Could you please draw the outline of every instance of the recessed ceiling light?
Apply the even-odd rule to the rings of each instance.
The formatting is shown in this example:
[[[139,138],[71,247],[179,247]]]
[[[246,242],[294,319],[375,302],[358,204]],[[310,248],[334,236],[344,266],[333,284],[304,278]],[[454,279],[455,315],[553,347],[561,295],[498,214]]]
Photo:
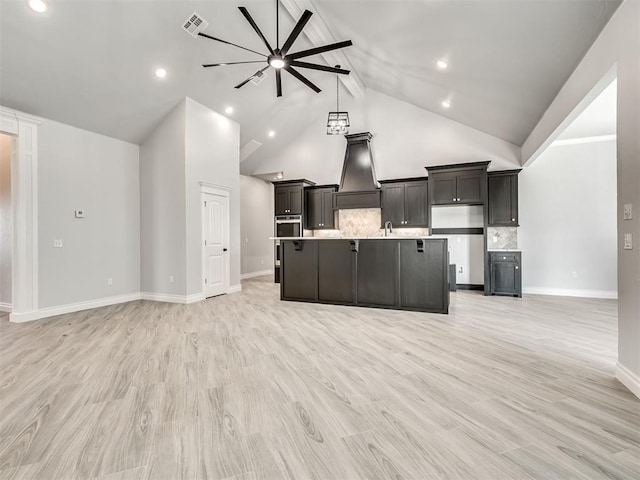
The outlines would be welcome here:
[[[167,74],[167,70],[164,68],[159,68],[155,70],[155,75],[159,78],[165,78]]]
[[[228,114],[232,114],[234,112],[234,108],[230,106],[229,106],[225,108],[225,113]]]
[[[450,108],[450,102],[448,101],[443,101],[441,104],[443,108],[447,109]]]
[[[443,70],[447,68],[448,66],[447,62],[446,62],[443,60],[438,60],[437,62],[437,66],[438,68]]]
[[[275,135],[275,131],[272,130],[268,132],[268,137],[273,138]]]
[[[45,12],[47,9],[47,3],[43,0],[29,0],[28,3],[29,7],[36,12],[41,13]]]

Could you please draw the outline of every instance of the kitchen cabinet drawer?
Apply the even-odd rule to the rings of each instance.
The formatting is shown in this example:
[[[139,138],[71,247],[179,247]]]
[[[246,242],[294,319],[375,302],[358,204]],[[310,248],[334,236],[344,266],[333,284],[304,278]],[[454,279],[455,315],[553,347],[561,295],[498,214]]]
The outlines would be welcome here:
[[[490,252],[490,262],[515,262],[520,263],[520,252]]]

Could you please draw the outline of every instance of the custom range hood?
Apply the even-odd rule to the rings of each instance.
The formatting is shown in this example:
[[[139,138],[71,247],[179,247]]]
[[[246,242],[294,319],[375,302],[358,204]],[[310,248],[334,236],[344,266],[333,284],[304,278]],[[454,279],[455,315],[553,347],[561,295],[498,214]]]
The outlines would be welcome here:
[[[372,135],[368,132],[346,135],[347,144],[340,185],[338,192],[334,194],[333,203],[333,209],[381,208],[381,199],[380,186],[377,180],[371,150],[370,142]]]

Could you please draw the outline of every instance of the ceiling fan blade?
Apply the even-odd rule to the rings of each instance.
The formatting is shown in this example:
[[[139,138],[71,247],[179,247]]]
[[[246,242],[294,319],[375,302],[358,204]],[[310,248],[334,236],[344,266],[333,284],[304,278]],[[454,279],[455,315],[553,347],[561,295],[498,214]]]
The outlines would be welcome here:
[[[207,34],[203,33],[204,32],[199,32],[198,35],[216,41],[233,46],[237,47],[250,52],[255,53],[262,56],[266,57],[268,56],[264,54],[248,48],[235,44]]]
[[[234,88],[239,89],[253,79],[257,74],[257,73],[265,71],[268,67],[269,69],[269,65],[267,65],[267,66],[255,73],[241,83],[235,86]]]
[[[276,79],[277,97],[281,97],[282,95],[282,89],[281,74],[281,70],[277,69],[275,71]]]
[[[313,55],[330,51],[347,47],[353,45],[351,40],[345,41],[327,45],[306,50],[289,54],[287,57],[289,59],[294,59],[301,58]]]
[[[305,62],[295,61],[297,60],[293,60],[289,62],[291,66],[316,70],[324,71],[332,73],[343,74],[347,75],[351,72],[348,70],[322,65],[313,64]]]
[[[317,93],[321,92],[321,89],[319,88],[314,84],[290,66],[286,66],[283,68],[300,81],[313,90]]]
[[[287,39],[284,44],[281,50],[281,55],[285,56],[288,51],[302,31],[302,30],[313,14],[313,13],[308,10],[305,10],[292,31]]]
[[[230,65],[245,64],[260,63],[264,63],[264,59],[260,61],[255,61],[235,62],[218,63],[214,64],[203,64],[202,66],[206,68],[207,67],[212,67]]]
[[[274,54],[274,50],[271,47],[261,31],[251,16],[246,8],[241,6],[242,7],[238,7],[241,12],[264,43],[271,54]]]

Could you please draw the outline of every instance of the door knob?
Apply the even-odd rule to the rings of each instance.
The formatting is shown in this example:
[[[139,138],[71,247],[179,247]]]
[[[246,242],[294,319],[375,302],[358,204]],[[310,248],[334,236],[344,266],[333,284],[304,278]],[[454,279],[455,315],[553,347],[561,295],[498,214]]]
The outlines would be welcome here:
[[[223,252],[226,252],[228,249],[227,248],[223,248]]]

